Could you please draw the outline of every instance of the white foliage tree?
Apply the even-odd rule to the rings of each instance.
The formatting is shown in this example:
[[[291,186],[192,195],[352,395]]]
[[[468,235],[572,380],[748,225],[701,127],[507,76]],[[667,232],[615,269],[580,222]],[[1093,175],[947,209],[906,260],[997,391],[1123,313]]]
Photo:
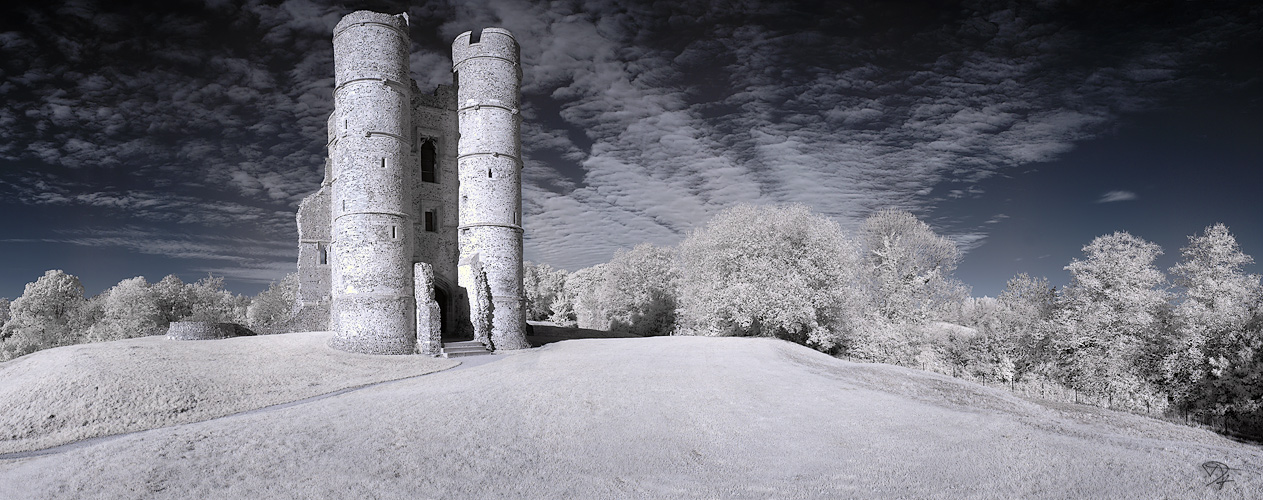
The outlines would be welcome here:
[[[9,308],[11,301],[6,297],[0,297],[0,329],[7,322],[10,316]]]
[[[190,300],[187,287],[180,278],[174,275],[167,275],[161,281],[151,284],[151,289],[157,297],[160,312],[165,322],[179,321],[189,317],[192,313]]]
[[[523,287],[526,300],[526,310],[528,319],[535,320],[543,320],[550,319],[559,311],[564,293],[564,288],[567,275],[565,270],[555,269],[545,264],[536,264],[527,261],[523,268]]]
[[[124,280],[105,292],[100,298],[101,316],[88,330],[87,341],[106,341],[137,337],[162,333],[161,329],[167,324],[163,319],[156,294],[142,276]]]
[[[563,324],[573,324],[580,328],[602,330],[609,330],[609,323],[608,316],[598,298],[597,291],[603,276],[605,264],[600,264],[582,269],[568,275],[563,288],[564,292],[559,304],[556,305],[554,317],[557,322]]]
[[[224,289],[224,277],[208,276],[194,283],[186,286],[191,314],[187,319],[191,321],[201,321],[245,323],[250,298],[234,294]]]
[[[201,321],[246,323],[249,298],[232,294],[224,289],[224,281],[222,277],[208,276],[194,283],[186,284],[174,275],[169,275],[151,286],[158,299],[159,308],[165,322],[180,321]]]
[[[1071,273],[1071,281],[1064,290],[1062,302],[1055,319],[1058,331],[1053,342],[1058,357],[1060,375],[1068,386],[1088,395],[1106,398],[1108,404],[1143,409],[1159,403],[1155,390],[1150,383],[1150,372],[1156,370],[1157,364],[1152,356],[1161,334],[1161,315],[1168,304],[1169,294],[1163,287],[1166,278],[1153,262],[1162,252],[1159,246],[1122,231],[1096,238],[1083,248],[1085,260],[1074,259],[1065,269]]]
[[[78,278],[59,270],[49,270],[34,282],[26,285],[22,296],[14,300],[10,306],[11,317],[0,330],[0,337],[3,341],[0,354],[7,360],[42,349],[78,343],[82,340],[72,331],[72,324],[84,302],[83,287]]]
[[[963,289],[951,276],[960,259],[960,253],[954,242],[937,234],[926,224],[906,211],[887,209],[868,216],[859,234],[868,282],[869,299],[877,312],[891,322],[918,322],[927,319],[933,310],[945,303],[958,302],[964,298]]]
[[[738,205],[717,215],[702,228],[695,230],[680,244],[678,261],[680,270],[679,321],[683,332],[702,335],[774,336],[804,343],[810,342],[826,350],[841,346],[852,327],[860,303],[854,284],[857,280],[858,260],[856,247],[836,223],[799,205],[781,207]]]
[[[938,316],[949,316],[968,295],[967,289],[951,276],[961,256],[954,242],[937,234],[926,224],[906,211],[887,209],[873,214],[866,219],[860,231],[860,243],[862,264],[861,283],[868,305],[855,331],[848,354],[862,360],[926,367],[945,365],[943,357],[948,356],[935,328],[924,328],[927,321]]]
[[[996,328],[1009,339],[1012,346],[1011,355],[1014,363],[1015,377],[1020,378],[1024,373],[1046,369],[1051,358],[1047,346],[1048,337],[1052,329],[1052,321],[1056,308],[1057,295],[1055,289],[1050,286],[1046,278],[1034,278],[1022,272],[1008,281],[1005,289],[997,299],[1000,305],[999,318]]]
[[[289,319],[293,313],[298,291],[298,273],[288,273],[280,282],[272,282],[267,289],[262,291],[250,301],[246,315],[248,323],[253,327],[264,327],[278,324]]]
[[[673,250],[645,243],[638,245],[629,251],[619,250],[603,268],[595,293],[611,330],[640,335],[659,335],[672,333],[675,323],[676,297],[676,275]]]
[[[1183,290],[1182,301],[1173,309],[1177,332],[1164,365],[1173,395],[1189,410],[1223,417],[1226,412],[1257,412],[1263,395],[1263,387],[1254,387],[1238,373],[1251,371],[1260,350],[1258,332],[1252,332],[1250,326],[1260,295],[1260,276],[1245,273],[1244,267],[1252,263],[1253,258],[1241,251],[1235,239],[1222,223],[1205,228],[1202,235],[1189,237],[1189,244],[1181,250],[1182,260],[1170,269],[1174,284]]]

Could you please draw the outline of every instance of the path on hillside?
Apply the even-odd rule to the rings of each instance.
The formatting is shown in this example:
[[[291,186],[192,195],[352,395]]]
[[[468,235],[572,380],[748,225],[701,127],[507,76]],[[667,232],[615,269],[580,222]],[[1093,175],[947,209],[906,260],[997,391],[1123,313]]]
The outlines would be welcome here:
[[[61,453],[97,444],[127,436],[135,435],[162,429],[218,420],[252,414],[269,412],[335,397],[369,388],[423,377],[445,371],[451,371],[483,365],[502,358],[501,355],[468,356],[459,360],[460,364],[438,371],[407,377],[365,384],[291,401],[219,416],[195,422],[175,424],[152,428],[77,440],[60,445],[39,449],[7,453],[0,453],[0,460],[7,460],[27,458]]]

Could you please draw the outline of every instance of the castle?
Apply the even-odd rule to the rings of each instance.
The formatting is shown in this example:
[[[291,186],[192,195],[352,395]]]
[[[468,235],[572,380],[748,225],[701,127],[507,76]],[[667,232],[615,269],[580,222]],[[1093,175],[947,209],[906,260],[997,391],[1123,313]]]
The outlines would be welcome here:
[[[522,285],[521,160],[519,107],[521,75],[519,45],[508,30],[493,28],[460,34],[452,44],[454,83],[423,94],[409,75],[410,41],[407,16],[360,11],[345,16],[334,29],[335,108],[328,122],[328,153],[322,187],[302,201],[297,216],[299,235],[299,282],[298,313],[311,328],[335,331],[329,345],[342,350],[374,354],[438,354],[442,340],[473,337],[499,349],[525,348],[526,344]]]

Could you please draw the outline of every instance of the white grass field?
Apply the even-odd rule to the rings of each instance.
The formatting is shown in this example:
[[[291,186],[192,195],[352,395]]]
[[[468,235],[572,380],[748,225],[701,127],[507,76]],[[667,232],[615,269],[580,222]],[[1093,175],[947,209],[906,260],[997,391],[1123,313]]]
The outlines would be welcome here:
[[[298,404],[215,418],[265,403],[256,392],[292,399],[371,381],[371,374],[399,370],[376,381],[413,373],[390,363],[440,368],[445,361],[411,357],[345,357],[321,350],[323,334],[288,334],[249,340],[277,343],[275,360],[266,351],[215,355],[212,362],[196,362],[215,341],[199,341],[208,348],[155,338],[56,349],[0,364],[0,406],[7,436],[13,422],[25,422],[21,443],[59,443],[108,429],[150,429],[38,456],[0,459],[0,498],[1117,498],[1260,498],[1263,491],[1263,447],[1238,443],[1206,431],[1123,413],[1061,404],[1041,404],[995,389],[907,368],[846,362],[787,342],[769,339],[676,337],[569,340],[475,362],[469,366],[370,386]],[[196,418],[154,417],[165,400],[180,408],[192,400]],[[1201,466],[1210,460],[1233,466],[1220,490]],[[68,423],[44,427],[30,424],[50,414]],[[320,388],[304,392],[305,376],[323,381]],[[124,355],[134,345],[152,351],[138,358]],[[6,436],[8,449],[29,448]],[[8,402],[14,393],[26,398],[19,405]],[[138,367],[163,362],[159,370]],[[145,399],[154,390],[167,396]]]

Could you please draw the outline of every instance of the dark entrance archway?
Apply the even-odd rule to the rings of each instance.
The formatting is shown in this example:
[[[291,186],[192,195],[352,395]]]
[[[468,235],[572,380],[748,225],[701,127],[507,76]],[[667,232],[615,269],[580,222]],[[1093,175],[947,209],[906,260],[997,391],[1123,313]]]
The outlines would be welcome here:
[[[472,340],[472,338],[460,338],[458,325],[453,314],[455,310],[454,306],[451,302],[451,298],[444,288],[435,286],[435,299],[439,306],[441,319],[440,324],[442,341],[449,342],[463,340]]]

